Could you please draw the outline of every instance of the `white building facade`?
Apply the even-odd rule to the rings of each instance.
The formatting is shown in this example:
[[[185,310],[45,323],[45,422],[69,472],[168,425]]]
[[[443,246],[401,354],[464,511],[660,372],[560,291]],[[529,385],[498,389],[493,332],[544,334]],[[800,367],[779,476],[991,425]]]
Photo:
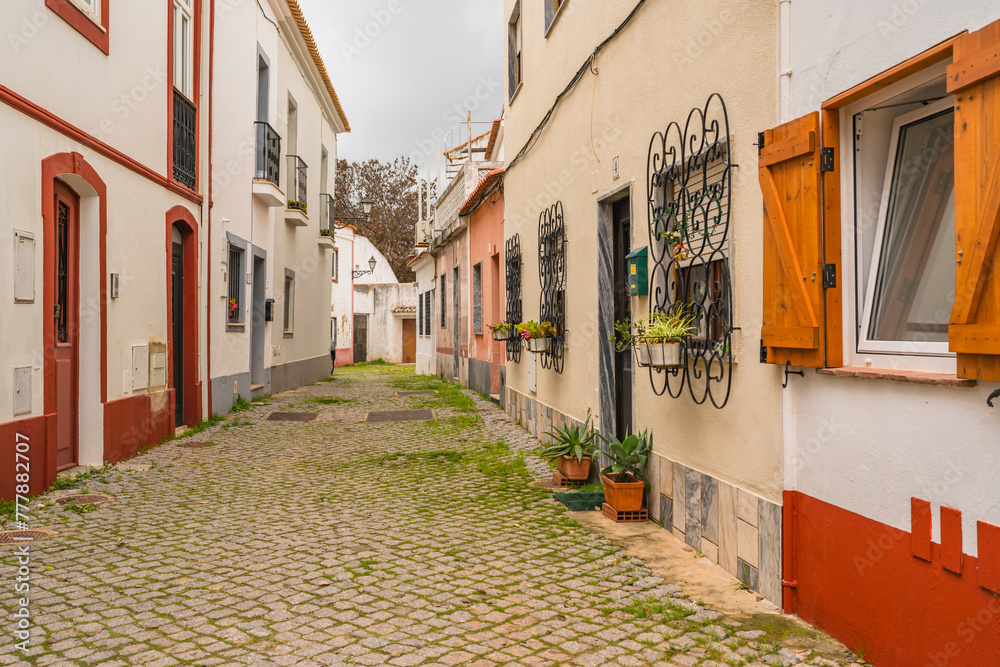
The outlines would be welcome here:
[[[215,255],[212,264],[210,310],[221,326],[212,326],[212,406],[214,412],[226,412],[236,398],[275,393],[328,376],[331,370],[331,325],[326,308],[330,301],[336,238],[320,232],[333,229],[333,196],[338,134],[350,128],[304,18],[295,0],[274,0],[228,6],[217,15],[216,69],[227,74],[215,80],[213,211],[215,219],[209,244]]]

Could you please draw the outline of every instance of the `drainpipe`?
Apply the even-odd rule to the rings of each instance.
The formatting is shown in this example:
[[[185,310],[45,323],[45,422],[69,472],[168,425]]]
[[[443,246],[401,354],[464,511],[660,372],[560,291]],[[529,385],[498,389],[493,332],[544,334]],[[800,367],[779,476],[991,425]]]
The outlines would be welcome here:
[[[790,113],[790,79],[791,75],[790,36],[791,31],[790,20],[791,0],[779,0],[779,38],[778,42],[779,60],[779,114],[781,122],[788,122]]]

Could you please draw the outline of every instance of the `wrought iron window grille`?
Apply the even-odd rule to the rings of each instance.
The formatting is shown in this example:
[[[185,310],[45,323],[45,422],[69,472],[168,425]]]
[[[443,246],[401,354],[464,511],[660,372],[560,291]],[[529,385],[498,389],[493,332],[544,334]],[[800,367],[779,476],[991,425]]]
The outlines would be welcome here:
[[[191,189],[196,189],[196,132],[197,112],[196,107],[179,92],[174,89],[173,94],[173,126],[172,143],[173,177],[177,182]]]
[[[540,295],[540,321],[548,321],[556,328],[556,334],[549,342],[548,350],[541,354],[542,367],[562,374],[564,362],[566,326],[565,310],[566,268],[566,238],[562,203],[559,201],[540,213],[538,232]]]
[[[506,240],[505,249],[506,314],[506,322],[514,326],[522,321],[522,266],[523,266],[519,234],[515,234]],[[517,336],[506,341],[506,359],[515,363],[520,363],[521,343]]]
[[[722,96],[713,92],[703,108],[691,109],[683,126],[674,120],[665,130],[654,133],[650,142],[647,165],[648,231],[651,263],[650,276],[650,312],[682,312],[693,317],[697,328],[681,347],[681,365],[672,369],[649,369],[650,381],[655,393],[679,397],[685,390],[698,405],[709,401],[717,408],[725,407],[731,391],[733,354],[732,343],[732,279],[729,260],[731,253],[730,220],[732,157],[727,110]]]

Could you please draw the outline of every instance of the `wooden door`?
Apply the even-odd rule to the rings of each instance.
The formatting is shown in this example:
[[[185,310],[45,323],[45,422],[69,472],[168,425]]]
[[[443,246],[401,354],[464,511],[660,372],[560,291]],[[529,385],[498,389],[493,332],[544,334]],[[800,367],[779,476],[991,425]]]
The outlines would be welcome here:
[[[407,319],[402,321],[402,364],[408,364],[415,363],[416,349],[416,320]]]
[[[353,342],[354,352],[354,363],[361,363],[367,361],[367,316],[355,314],[354,317]]]
[[[54,266],[55,275],[46,277],[55,287],[54,314],[55,323],[52,356],[55,366],[55,381],[57,436],[57,469],[63,469],[75,466],[78,460],[79,352],[79,198],[73,191],[57,180],[54,185],[55,242],[56,260]]]
[[[172,247],[172,323],[173,327],[172,336],[173,350],[171,351],[172,357],[173,386],[174,390],[175,427],[184,426],[184,389],[185,385],[184,370],[184,320],[183,316],[184,286],[184,276],[183,247],[181,243],[173,242]]]
[[[630,199],[626,198],[614,203],[612,208],[613,226],[613,268],[614,278],[613,297],[615,321],[631,319],[631,298],[628,292],[627,256],[631,251]],[[633,431],[633,352],[631,348],[615,353],[615,435],[621,439]]]

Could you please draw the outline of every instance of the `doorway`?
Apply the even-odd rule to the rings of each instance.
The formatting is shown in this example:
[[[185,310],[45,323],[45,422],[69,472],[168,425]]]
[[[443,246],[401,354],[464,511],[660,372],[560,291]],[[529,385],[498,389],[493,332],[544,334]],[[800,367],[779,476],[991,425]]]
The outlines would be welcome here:
[[[354,363],[362,363],[367,361],[367,315],[354,314],[353,344],[354,350]]]
[[[404,319],[402,322],[402,364],[411,364],[415,363],[416,351],[416,319]]]
[[[52,268],[54,275],[46,277],[55,288],[55,295],[53,316],[55,321],[52,358],[55,366],[55,384],[57,435],[57,449],[56,466],[58,470],[74,467],[79,459],[79,296],[79,212],[79,196],[58,179],[54,184],[55,237],[55,262]]]
[[[266,316],[265,312],[266,304],[266,259],[254,253],[253,258],[251,315],[251,366],[251,391],[263,389],[265,385],[265,326]],[[256,252],[256,246],[252,249]]]
[[[171,352],[174,396],[175,428],[184,425],[184,389],[186,385],[184,370],[184,333],[185,329],[184,314],[184,269],[183,236],[177,226],[173,225],[171,229],[172,239],[171,307],[172,311],[172,338],[173,348]]]
[[[630,198],[626,197],[617,201],[612,205],[613,265],[613,305],[615,322],[632,318],[631,299],[628,292],[627,256],[631,251],[631,229]],[[633,431],[633,355],[631,347],[621,351],[614,352],[615,415],[615,434],[620,440]]]
[[[456,381],[460,380],[460,349],[461,339],[460,335],[461,329],[461,306],[460,277],[460,271],[459,267],[454,267],[453,272],[453,376]]]

